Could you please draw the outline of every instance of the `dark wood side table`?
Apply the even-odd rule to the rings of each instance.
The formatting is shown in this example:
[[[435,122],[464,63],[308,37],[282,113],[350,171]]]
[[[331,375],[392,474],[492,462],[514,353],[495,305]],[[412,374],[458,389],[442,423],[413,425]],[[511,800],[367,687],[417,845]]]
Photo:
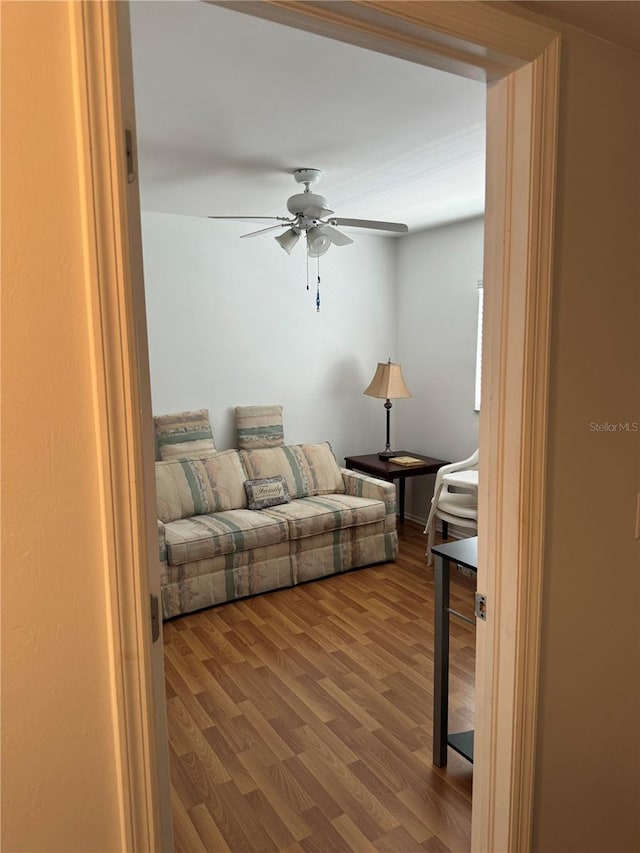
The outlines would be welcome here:
[[[420,454],[408,451],[398,451],[397,456],[411,456],[422,460],[424,464],[407,466],[394,464],[393,459],[380,459],[377,454],[345,457],[345,467],[350,470],[356,470],[390,482],[398,481],[399,502],[398,513],[400,522],[404,522],[405,498],[405,478],[434,474],[443,466],[450,463],[443,460],[427,457]]]
[[[450,564],[459,564],[477,573],[477,536],[464,539],[435,546],[431,550],[435,557],[435,603],[434,676],[433,751],[433,763],[440,768],[447,764],[447,747],[449,746],[473,763],[474,732],[448,733],[449,652],[449,617],[453,615],[475,625],[475,620],[449,608],[450,582]]]

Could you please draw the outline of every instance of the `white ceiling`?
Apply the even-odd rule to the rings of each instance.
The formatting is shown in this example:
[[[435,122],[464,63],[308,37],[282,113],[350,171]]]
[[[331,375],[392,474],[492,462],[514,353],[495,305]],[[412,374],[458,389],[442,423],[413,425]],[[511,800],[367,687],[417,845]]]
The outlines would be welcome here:
[[[337,216],[402,221],[415,230],[481,214],[484,206],[485,91],[484,84],[194,0],[134,0],[131,15],[141,200],[143,210],[198,216],[217,215],[286,215],[286,199],[300,189],[290,174],[295,167],[321,168],[325,175],[313,190],[326,196]]]

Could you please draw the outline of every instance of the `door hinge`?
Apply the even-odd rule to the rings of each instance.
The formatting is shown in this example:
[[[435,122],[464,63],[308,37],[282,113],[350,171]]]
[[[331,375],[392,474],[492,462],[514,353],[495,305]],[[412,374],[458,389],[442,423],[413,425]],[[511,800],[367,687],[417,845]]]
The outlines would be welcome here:
[[[135,181],[135,172],[133,150],[133,135],[131,129],[125,127],[125,138],[126,158],[127,178],[129,184]]]
[[[156,643],[160,636],[160,627],[159,604],[158,596],[151,594],[150,597],[151,632],[152,636],[152,643]]]
[[[487,601],[486,596],[480,593],[476,592],[475,595],[475,606],[474,610],[476,618],[481,620],[486,621],[487,615]]]

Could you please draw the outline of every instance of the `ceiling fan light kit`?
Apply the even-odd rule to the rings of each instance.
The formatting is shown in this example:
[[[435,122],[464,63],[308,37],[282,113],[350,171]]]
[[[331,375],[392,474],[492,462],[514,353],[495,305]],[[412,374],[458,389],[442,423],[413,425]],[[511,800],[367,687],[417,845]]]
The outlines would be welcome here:
[[[322,225],[318,225],[307,231],[307,248],[309,257],[318,257],[325,254],[331,246],[332,241],[330,235],[324,231]]]
[[[288,229],[274,238],[289,256],[304,232],[307,246],[307,257],[318,258],[326,253],[332,245],[342,246],[350,244],[354,241],[335,226],[355,227],[389,231],[397,233],[408,233],[408,227],[401,223],[334,217],[334,211],[329,208],[328,201],[325,197],[311,191],[310,187],[322,177],[322,170],[307,167],[294,169],[293,174],[295,181],[305,185],[304,192],[292,195],[287,201],[287,208],[292,218],[281,216],[266,217],[260,216],[211,216],[207,218],[234,220],[259,220],[274,221],[279,223],[242,235],[243,239],[283,228]],[[319,287],[315,304],[319,311]]]
[[[290,255],[293,249],[299,240],[300,234],[294,228],[290,228],[279,236],[275,237],[275,239],[286,252]]]

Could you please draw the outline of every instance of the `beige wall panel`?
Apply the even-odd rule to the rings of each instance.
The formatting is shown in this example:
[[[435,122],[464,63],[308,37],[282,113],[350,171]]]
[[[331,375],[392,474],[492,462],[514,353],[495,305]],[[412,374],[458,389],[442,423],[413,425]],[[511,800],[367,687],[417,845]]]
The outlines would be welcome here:
[[[83,852],[121,850],[121,839],[106,617],[105,574],[99,504],[98,476],[77,165],[73,142],[74,112],[70,57],[70,17],[66,3],[2,3],[2,499],[3,568],[2,583],[2,850]]]
[[[640,423],[640,213],[639,56],[564,26],[562,67],[555,275],[552,326],[550,426],[539,727],[534,818],[534,849],[545,853],[640,850],[640,549],[634,534],[635,495],[639,487],[640,432],[595,431],[591,424]]]

